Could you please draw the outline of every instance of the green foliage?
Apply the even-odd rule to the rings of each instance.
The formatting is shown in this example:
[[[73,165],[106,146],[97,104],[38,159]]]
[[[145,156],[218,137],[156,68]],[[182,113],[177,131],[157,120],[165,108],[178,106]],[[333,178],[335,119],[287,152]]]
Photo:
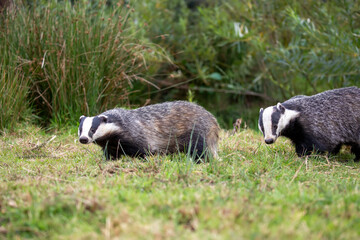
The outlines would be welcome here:
[[[277,42],[277,49],[268,51],[266,55],[266,60],[268,67],[268,72],[272,77],[274,84],[282,90],[284,97],[288,97],[297,94],[311,94],[325,90],[335,88],[355,85],[360,86],[358,82],[359,76],[358,63],[359,65],[359,36],[357,35],[360,30],[360,26],[356,23],[359,19],[358,13],[352,11],[360,7],[356,1],[336,2],[329,2],[323,3],[310,1],[301,4],[300,6],[287,6],[283,8],[282,13],[284,17],[283,22],[283,28],[286,28],[290,37],[285,38],[284,34]],[[305,9],[312,9],[303,12],[299,9],[305,4],[309,6]]]
[[[76,122],[79,115],[95,114],[115,106],[131,106],[177,99],[191,99],[204,106],[217,116],[221,125],[230,127],[236,118],[242,117],[253,127],[258,114],[258,107],[284,100],[298,94],[309,95],[329,89],[359,84],[359,43],[360,29],[358,9],[360,5],[357,1],[303,1],[201,0],[111,1],[100,0],[94,1],[26,1],[16,0],[14,6],[7,9],[0,18],[0,56],[4,64],[2,78],[11,74],[22,80],[16,86],[26,86],[23,92],[28,92],[27,99],[18,96],[18,106],[28,106],[42,123],[52,122],[55,127]],[[1,95],[2,101],[6,101],[5,95]],[[194,94],[188,95],[189,90]]]
[[[28,98],[30,101],[35,114],[39,117],[42,123],[52,121],[57,126],[77,122],[79,116],[83,114],[96,114],[114,106],[128,104],[128,95],[134,81],[142,81],[143,85],[148,83],[141,75],[146,69],[145,55],[151,54],[153,50],[136,39],[127,26],[128,19],[134,10],[128,5],[117,3],[109,6],[103,1],[76,1],[72,6],[71,1],[39,1],[31,2],[30,6],[20,1],[15,1],[15,8],[9,8],[1,19],[0,30],[0,42],[9,48],[2,48],[1,55],[9,55],[14,56],[8,63],[10,69],[16,69],[15,75],[26,79],[30,90]]]
[[[28,127],[0,138],[0,239],[114,239],[118,238],[127,239],[318,239],[356,239],[359,235],[360,204],[359,179],[359,164],[352,161],[353,156],[347,150],[327,161],[324,157],[314,156],[309,158],[306,165],[303,159],[297,158],[294,150],[289,141],[281,138],[272,146],[261,143],[262,137],[258,132],[243,129],[233,135],[228,132],[222,132],[219,153],[222,160],[196,164],[185,154],[178,154],[167,156],[154,156],[143,159],[129,158],[125,157],[118,161],[103,162],[99,146],[74,144],[74,128],[69,133],[59,132],[57,138],[48,143],[51,136],[45,134],[37,128]]]
[[[355,85],[359,86],[359,34],[360,30],[358,10],[360,6],[357,1],[277,1],[227,0],[223,1],[211,0],[198,1],[194,0],[162,0],[141,2],[136,7],[139,21],[148,23],[149,31],[144,31],[143,35],[165,48],[172,57],[176,67],[165,66],[159,70],[164,81],[159,82],[159,87],[172,85],[176,88],[170,96],[184,97],[188,88],[197,92],[198,101],[209,109],[214,109],[218,115],[231,115],[234,121],[234,112],[220,113],[217,109],[221,109],[225,106],[237,105],[236,115],[241,115],[263,102],[268,104],[284,100],[298,94],[312,94],[333,88]]]

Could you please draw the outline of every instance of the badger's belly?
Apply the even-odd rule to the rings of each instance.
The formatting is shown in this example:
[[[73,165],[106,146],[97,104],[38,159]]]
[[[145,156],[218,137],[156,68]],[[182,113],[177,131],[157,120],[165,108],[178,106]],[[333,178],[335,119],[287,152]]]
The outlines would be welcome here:
[[[109,158],[110,156],[116,159],[124,155],[128,156],[133,157],[143,156],[148,153],[148,149],[144,148],[143,145],[132,141],[116,139],[106,139],[108,140],[104,140],[96,142],[97,145],[101,146],[104,152],[106,157]]]
[[[206,148],[205,138],[201,132],[195,129],[191,131],[186,132],[179,136],[173,135],[156,135],[136,137],[137,138],[132,137],[116,136],[98,141],[95,143],[103,148],[106,157],[109,158],[109,156],[116,159],[123,155],[134,157],[144,157],[145,155],[160,154],[169,154],[181,152],[188,152],[189,148],[191,153],[195,152],[196,154],[201,155]]]
[[[185,132],[178,136],[170,136],[166,138],[159,140],[153,139],[148,142],[150,151],[154,153],[170,153],[187,152],[190,147],[191,152],[196,151],[202,152],[206,147],[205,137],[196,129],[191,131]]]
[[[120,144],[118,144],[114,145],[113,150],[113,152],[117,154],[119,156],[124,155],[132,157],[136,157],[140,156],[141,157],[147,154],[148,154],[148,150],[142,146],[140,146],[133,142],[124,141],[120,141]],[[115,148],[116,145],[116,150]]]

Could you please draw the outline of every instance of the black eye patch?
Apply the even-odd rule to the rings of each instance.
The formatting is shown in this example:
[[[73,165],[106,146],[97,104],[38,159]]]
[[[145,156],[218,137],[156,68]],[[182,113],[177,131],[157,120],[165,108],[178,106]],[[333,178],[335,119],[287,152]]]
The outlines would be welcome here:
[[[275,107],[274,106],[274,111],[271,116],[272,130],[272,134],[275,135],[276,135],[276,132],[278,125],[281,115],[281,112]]]
[[[98,117],[94,117],[93,122],[92,120],[92,125],[89,131],[88,136],[91,138],[98,128],[101,122],[101,119]]]

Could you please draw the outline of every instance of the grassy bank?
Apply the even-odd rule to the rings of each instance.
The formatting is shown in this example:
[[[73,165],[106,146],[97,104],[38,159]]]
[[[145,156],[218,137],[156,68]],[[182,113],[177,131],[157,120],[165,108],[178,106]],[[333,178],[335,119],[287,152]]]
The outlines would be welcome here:
[[[183,155],[149,157],[143,161],[138,159],[124,158],[118,161],[103,162],[99,148],[93,145],[84,147],[74,142],[76,129],[57,133],[55,138],[34,127],[28,127],[11,134],[4,134],[0,141],[0,239],[23,237],[38,239],[81,239],[88,238],[109,239],[114,237],[148,239],[165,239],[169,238],[184,239],[237,239],[241,238],[262,239],[266,238],[275,239],[354,239],[359,236],[360,208],[359,163],[353,163],[351,155],[346,151],[328,161],[323,157],[315,157],[309,158],[307,165],[294,155],[294,150],[287,140],[281,139],[274,145],[267,146],[261,142],[261,134],[252,130],[244,130],[232,136],[227,132],[223,132],[219,152],[222,160],[203,164],[193,164]]]

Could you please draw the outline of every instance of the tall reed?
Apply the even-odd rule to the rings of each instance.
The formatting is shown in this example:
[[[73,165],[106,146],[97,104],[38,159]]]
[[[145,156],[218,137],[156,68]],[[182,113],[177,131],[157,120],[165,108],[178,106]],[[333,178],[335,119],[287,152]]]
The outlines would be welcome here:
[[[30,115],[28,102],[27,98],[28,90],[28,80],[24,78],[23,74],[18,72],[7,64],[7,60],[7,58],[0,59],[0,134],[5,129],[10,129],[14,127],[18,121],[26,118]]]
[[[134,10],[129,4],[124,4],[123,1],[109,5],[104,1],[92,1],[82,0],[73,2],[52,0],[47,2],[41,1],[35,1],[29,4],[24,1],[15,1],[13,7],[8,9],[4,15],[0,29],[0,38],[4,45],[9,46],[5,54],[14,55],[16,60],[8,62],[11,68],[16,69],[15,76],[23,76],[29,83],[29,98],[34,112],[44,124],[51,122],[57,126],[75,122],[81,114],[95,114],[114,106],[128,103],[128,97],[133,81],[147,81],[139,76],[146,70],[144,55],[150,50],[136,39],[127,26],[130,16]]]

